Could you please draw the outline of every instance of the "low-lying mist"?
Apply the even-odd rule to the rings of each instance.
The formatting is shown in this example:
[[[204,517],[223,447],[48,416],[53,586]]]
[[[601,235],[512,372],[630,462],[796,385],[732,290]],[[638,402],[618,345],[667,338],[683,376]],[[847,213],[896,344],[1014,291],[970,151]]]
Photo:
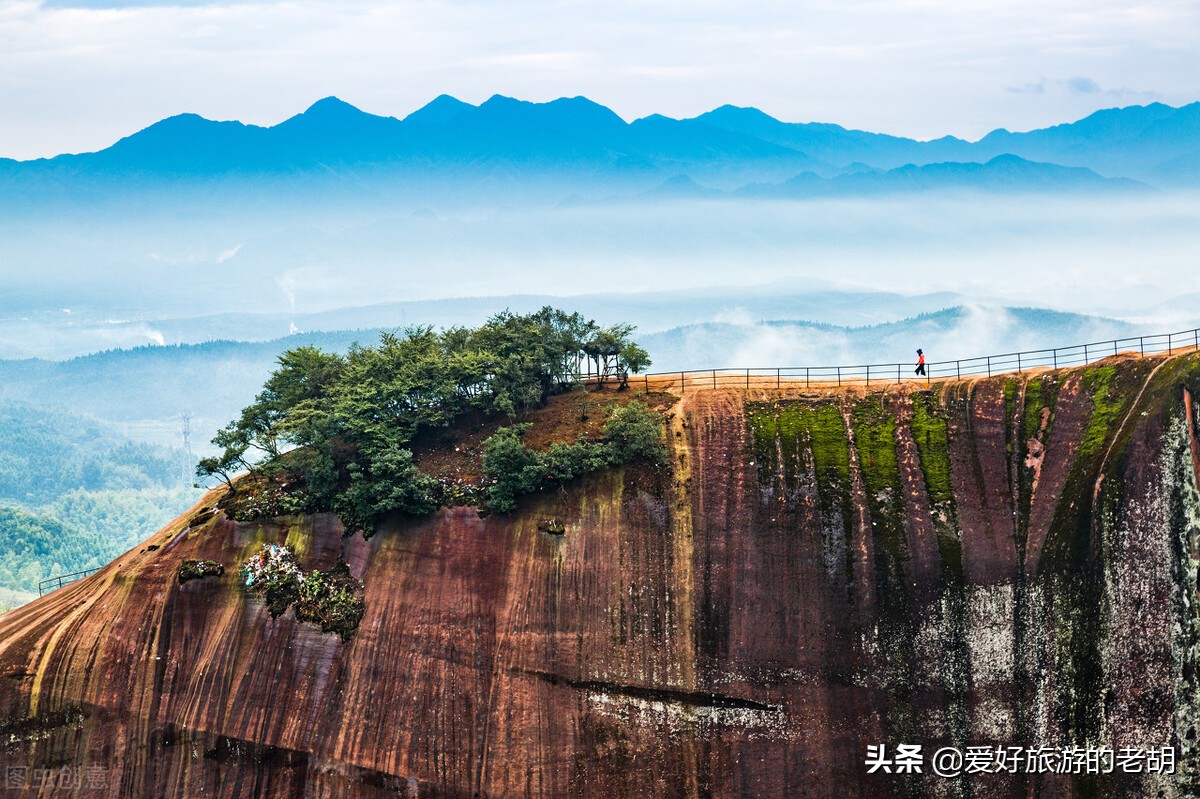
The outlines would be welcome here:
[[[642,337],[656,361],[653,369],[686,370],[713,368],[770,368],[914,364],[917,348],[923,349],[930,363],[1078,345],[1164,331],[1109,318],[1025,308],[967,305],[878,325],[847,328],[791,322],[730,321],[689,326]],[[879,372],[883,375],[910,376],[910,369]]]
[[[133,439],[167,445],[179,445],[179,414],[186,412],[192,417],[193,443],[204,442],[254,398],[284,350],[307,344],[342,353],[355,343],[377,342],[380,330],[361,329],[356,331],[300,334],[264,342],[228,342],[120,350],[61,361],[0,361],[0,399],[44,407],[54,406],[108,422]],[[848,328],[786,321],[768,322],[733,318],[635,335],[652,356],[651,372],[730,367],[791,367],[914,362],[916,347],[924,348],[931,362],[1078,344],[1159,331],[1107,318],[1041,310],[992,306],[959,306],[878,325]]]
[[[1191,317],[1189,307],[1157,307],[1200,288],[1200,203],[1193,194],[1061,195],[905,194],[864,200],[582,199],[557,205],[494,201],[491,207],[417,206],[409,202],[335,207],[291,206],[286,199],[225,206],[219,203],[168,203],[132,217],[84,204],[22,215],[1,223],[5,301],[0,309],[0,357],[60,357],[114,346],[203,339],[203,331],[176,339],[157,322],[190,318],[223,318],[215,335],[240,338],[237,316],[254,314],[296,319],[337,308],[436,298],[535,294],[561,297],[597,293],[675,292],[717,286],[762,286],[764,295],[825,289],[919,294],[953,292],[979,301],[1135,317],[1146,323],[1185,324]],[[724,309],[746,311],[754,318],[818,319],[830,323],[871,324],[901,318],[904,310],[876,318],[839,319],[798,311],[763,318],[733,295]]]

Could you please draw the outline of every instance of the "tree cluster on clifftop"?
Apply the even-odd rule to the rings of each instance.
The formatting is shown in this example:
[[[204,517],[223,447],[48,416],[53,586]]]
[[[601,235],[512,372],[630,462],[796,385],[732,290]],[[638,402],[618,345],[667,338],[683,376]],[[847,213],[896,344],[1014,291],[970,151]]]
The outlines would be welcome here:
[[[345,356],[305,346],[285,352],[254,402],[213,438],[221,454],[200,460],[198,475],[222,477],[235,492],[234,474],[245,470],[289,488],[282,512],[330,510],[339,514],[348,529],[370,534],[384,514],[397,510],[417,514],[431,513],[440,503],[440,484],[415,466],[410,443],[420,434],[448,426],[464,414],[500,415],[514,420],[547,403],[551,395],[578,385],[583,367],[621,385],[651,363],[646,352],[630,339],[632,325],[601,326],[578,315],[547,307],[533,314],[500,313],[477,328],[455,327],[438,332],[429,327],[410,328],[398,334],[384,334],[377,346],[353,346]]]

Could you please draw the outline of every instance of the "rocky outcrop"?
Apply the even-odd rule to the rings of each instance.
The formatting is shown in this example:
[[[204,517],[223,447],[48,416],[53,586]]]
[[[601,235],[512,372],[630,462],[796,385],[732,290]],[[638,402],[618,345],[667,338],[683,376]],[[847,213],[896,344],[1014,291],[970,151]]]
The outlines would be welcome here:
[[[1085,369],[876,391],[688,391],[668,419],[673,466],[660,472],[628,468],[580,482],[568,492],[529,497],[515,515],[481,517],[471,508],[448,508],[427,519],[394,519],[370,540],[345,536],[336,517],[320,516],[238,523],[213,510],[221,492],[100,572],[0,618],[0,757],[11,796],[180,797],[460,797],[1194,796],[1200,794],[1197,766],[1200,532],[1198,413],[1200,362],[1191,355],[1166,359],[1118,359]],[[239,583],[237,564],[268,542],[290,544],[305,571],[346,563],[365,588],[366,615],[349,641],[297,622],[290,610],[275,620]],[[938,778],[928,760],[936,748],[979,746],[1174,748],[1175,774],[1000,773]],[[922,745],[923,773],[867,773],[868,746]],[[183,583],[176,577],[184,559],[220,562],[225,573]],[[562,535],[538,529],[547,518],[560,523]]]

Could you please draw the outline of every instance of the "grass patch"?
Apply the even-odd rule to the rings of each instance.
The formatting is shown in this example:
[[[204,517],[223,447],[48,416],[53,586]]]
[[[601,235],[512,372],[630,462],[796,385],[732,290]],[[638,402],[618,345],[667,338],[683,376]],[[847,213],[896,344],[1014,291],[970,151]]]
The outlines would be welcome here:
[[[224,572],[224,567],[219,561],[187,559],[180,563],[178,571],[178,579],[181,584],[194,579],[202,579],[212,576],[221,576]]]

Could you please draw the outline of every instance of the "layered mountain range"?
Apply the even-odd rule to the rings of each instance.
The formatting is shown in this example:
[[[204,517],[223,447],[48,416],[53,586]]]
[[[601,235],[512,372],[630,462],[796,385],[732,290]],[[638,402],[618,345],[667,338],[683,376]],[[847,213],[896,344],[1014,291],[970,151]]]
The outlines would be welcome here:
[[[654,115],[628,122],[607,108],[580,96],[535,104],[497,95],[477,106],[444,95],[402,119],[369,114],[331,96],[272,128],[209,120],[190,113],[169,117],[98,152],[23,162],[0,160],[0,194],[27,200],[73,192],[113,193],[181,184],[210,188],[215,181],[275,182],[391,194],[435,188],[444,191],[538,189],[552,198],[596,199],[610,195],[703,196],[706,191],[757,197],[801,197],[954,188],[994,191],[1129,190],[1144,186],[1194,186],[1200,179],[1200,102],[1177,108],[1159,104],[1104,110],[1073,123],[1022,133],[996,130],[974,143],[949,136],[927,141],[847,129],[835,124],[782,122],[756,109],[724,106],[689,120]]]

